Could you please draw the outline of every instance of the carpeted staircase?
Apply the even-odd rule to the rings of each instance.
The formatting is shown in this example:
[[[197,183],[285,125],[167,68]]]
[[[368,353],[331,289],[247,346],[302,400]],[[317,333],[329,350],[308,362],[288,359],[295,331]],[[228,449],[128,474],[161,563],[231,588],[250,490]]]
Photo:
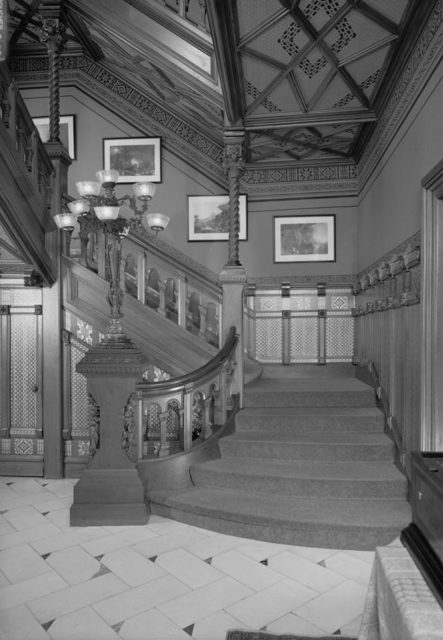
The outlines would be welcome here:
[[[175,495],[158,493],[151,496],[151,511],[182,521],[226,533],[281,543],[331,548],[368,549],[391,542],[412,519],[407,498],[407,480],[394,464],[391,440],[384,433],[383,415],[376,405],[373,389],[354,377],[352,365],[328,365],[321,367],[306,365],[290,366],[266,365],[261,377],[245,386],[244,407],[236,416],[235,433],[220,440],[221,458],[192,465],[190,472],[195,488]]]

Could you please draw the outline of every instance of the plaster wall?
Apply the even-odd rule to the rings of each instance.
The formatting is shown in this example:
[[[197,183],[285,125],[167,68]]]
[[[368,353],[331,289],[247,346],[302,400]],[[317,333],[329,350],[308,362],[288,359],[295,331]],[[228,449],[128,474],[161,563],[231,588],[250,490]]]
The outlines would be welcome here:
[[[248,239],[240,242],[240,261],[244,265],[248,277],[274,276],[283,279],[288,276],[305,275],[347,275],[355,273],[356,264],[357,212],[357,199],[349,197],[289,197],[273,200],[248,196]],[[160,211],[172,217],[169,226],[161,238],[217,274],[228,260],[228,242],[188,242],[187,199],[189,195],[205,195],[227,193],[191,166],[180,159],[170,150],[162,147],[162,180],[150,205],[150,212]],[[69,170],[68,192],[72,197],[76,197],[75,181],[94,178],[95,171],[103,167],[103,138],[110,138],[147,136],[151,134],[127,123],[78,90],[72,87],[61,87],[61,115],[75,114],[76,157]],[[336,215],[336,261],[320,263],[274,263],[273,248],[273,216],[318,215],[332,213]],[[32,117],[48,115],[49,100],[46,88],[34,89],[21,89]],[[118,195],[132,192],[131,184],[118,186]]]
[[[361,193],[358,210],[357,271],[366,268],[420,230],[421,220],[422,197],[421,180],[443,157],[443,62],[435,70],[427,85],[414,105]]]

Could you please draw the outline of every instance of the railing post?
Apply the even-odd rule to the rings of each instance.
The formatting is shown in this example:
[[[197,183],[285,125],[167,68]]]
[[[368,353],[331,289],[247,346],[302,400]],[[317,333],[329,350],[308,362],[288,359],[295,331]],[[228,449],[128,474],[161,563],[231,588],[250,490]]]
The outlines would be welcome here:
[[[192,408],[193,410],[192,394],[194,386],[192,384],[186,386],[184,390],[183,401],[184,405],[183,418],[183,445],[184,451],[190,450],[192,446]]]
[[[177,303],[178,307],[178,325],[185,329],[186,327],[186,277],[184,273],[178,273],[178,289],[177,293],[178,299]]]
[[[167,436],[167,426],[169,413],[167,410],[160,413],[159,415],[161,427],[160,428],[160,440],[159,457],[165,457],[169,455],[169,442]]]

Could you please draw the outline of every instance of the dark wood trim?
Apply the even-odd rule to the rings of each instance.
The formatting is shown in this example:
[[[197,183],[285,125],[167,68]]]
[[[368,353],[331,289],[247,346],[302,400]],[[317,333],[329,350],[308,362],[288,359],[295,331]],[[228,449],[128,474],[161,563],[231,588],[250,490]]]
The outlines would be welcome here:
[[[401,541],[408,550],[428,585],[434,594],[440,605],[443,607],[443,565],[442,563],[419,528],[413,522],[409,526],[402,530],[400,537]]]

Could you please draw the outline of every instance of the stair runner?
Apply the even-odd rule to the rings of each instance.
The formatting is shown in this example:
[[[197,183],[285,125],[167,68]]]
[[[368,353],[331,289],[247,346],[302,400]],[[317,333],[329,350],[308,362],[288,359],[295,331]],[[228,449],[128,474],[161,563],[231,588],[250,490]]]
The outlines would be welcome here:
[[[194,488],[180,493],[151,495],[151,511],[181,521],[225,533],[279,543],[340,549],[370,550],[391,542],[412,519],[407,497],[407,480],[394,464],[392,442],[384,432],[383,415],[376,405],[373,389],[353,377],[351,364],[349,369],[331,366],[327,375],[313,375],[313,369],[298,367],[294,376],[278,377],[281,368],[276,368],[276,375],[266,375],[266,368],[263,376],[245,386],[244,407],[236,416],[235,433],[219,440],[221,458],[193,465],[190,470]]]

